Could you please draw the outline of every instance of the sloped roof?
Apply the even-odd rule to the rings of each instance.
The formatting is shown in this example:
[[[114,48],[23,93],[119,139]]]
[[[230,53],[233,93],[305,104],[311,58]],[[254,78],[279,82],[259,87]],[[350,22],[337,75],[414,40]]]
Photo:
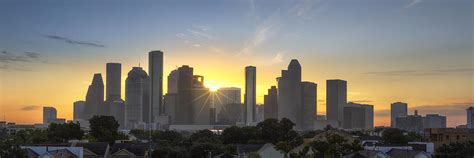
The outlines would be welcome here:
[[[129,143],[115,143],[111,148],[111,152],[109,153],[113,154],[123,149],[124,149],[136,155],[137,156],[143,156],[146,154],[148,146],[147,144],[143,144]]]
[[[101,155],[99,156],[105,155],[106,152],[108,147],[108,143],[104,142],[90,142],[86,143],[78,143],[74,146],[78,147],[82,147],[89,150],[90,151],[96,154],[97,155]]]
[[[407,150],[397,149],[393,149],[386,153],[392,158],[416,158],[414,157],[421,153],[425,153],[424,151],[414,150]]]

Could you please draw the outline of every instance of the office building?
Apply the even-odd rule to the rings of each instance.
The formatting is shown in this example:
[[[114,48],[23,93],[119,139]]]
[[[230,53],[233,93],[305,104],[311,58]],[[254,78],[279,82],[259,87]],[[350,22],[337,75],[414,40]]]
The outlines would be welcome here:
[[[154,120],[151,121],[154,121],[155,117],[157,117],[161,115],[164,110],[164,107],[162,103],[163,95],[163,52],[161,51],[153,51],[149,52],[149,67],[148,71],[150,76],[150,82],[151,86],[150,93],[150,100],[151,110],[152,112],[150,117]]]
[[[442,116],[438,114],[426,114],[425,118],[424,116],[423,119],[423,128],[446,128],[446,116]]]
[[[121,99],[121,64],[119,63],[107,63],[106,66],[106,100],[117,100]]]
[[[87,120],[91,118],[95,115],[100,115],[100,109],[104,109],[104,85],[102,77],[103,76],[99,73],[95,73],[92,82],[88,89],[86,96],[84,112],[84,118]]]
[[[426,141],[434,143],[435,149],[436,149],[444,145],[447,145],[453,143],[461,143],[465,142],[474,141],[474,129],[460,128],[426,128],[428,129],[424,129],[424,133]]]
[[[467,125],[466,123],[467,128],[474,128],[474,107],[470,107],[466,110],[467,114]]]
[[[397,117],[402,116],[406,116],[407,114],[407,103],[400,102],[396,102],[391,104],[391,127],[393,128],[397,128],[396,119]]]
[[[84,101],[77,101],[73,103],[73,119],[74,121],[79,120],[84,120],[84,115],[83,117],[84,113],[85,103]]]
[[[275,85],[270,87],[272,88],[268,89],[267,95],[264,96],[264,119],[268,119],[272,118],[274,119],[278,119],[278,91]]]
[[[245,106],[244,119],[246,125],[252,125],[256,120],[255,121],[256,107],[256,67],[252,66],[247,66],[245,69],[245,91],[244,104]]]
[[[174,124],[184,124],[186,125],[193,124],[193,104],[192,106],[193,96],[193,80],[194,82],[193,68],[186,65],[183,66],[178,68],[177,77],[178,75],[177,84],[177,103],[175,107],[176,111],[175,116],[175,120]]]
[[[234,125],[238,122],[241,122],[243,118],[242,115],[242,113],[244,105],[240,103],[232,103],[230,104],[225,104],[222,108],[222,110],[218,113],[217,118],[218,121],[217,124],[226,125]]]
[[[343,127],[346,129],[372,129],[374,126],[374,116],[373,105],[363,104],[361,104],[350,102],[344,107],[344,120]]]
[[[125,105],[125,115],[124,120],[126,129],[132,129],[140,125],[146,124],[152,122],[152,109],[150,105],[150,79],[146,72],[140,67],[133,67],[131,71],[129,71],[125,86],[125,96],[126,100]]]
[[[396,128],[404,130],[410,132],[414,132],[419,133],[423,131],[423,117],[419,115],[418,114],[416,110],[414,115],[410,115],[400,116],[396,117]]]
[[[222,108],[227,104],[240,104],[241,102],[241,88],[233,87],[221,87],[223,88],[219,88],[215,93],[216,98],[216,103],[215,107],[218,114],[219,113],[223,110],[226,110]]]
[[[43,124],[49,124],[55,122],[55,121],[57,118],[57,110],[53,107],[43,107]]]
[[[342,124],[344,121],[343,111],[345,106],[347,102],[347,82],[343,80],[327,80],[326,83],[327,88],[326,89],[326,102],[327,119],[330,120],[337,121],[339,125],[339,127],[343,127]]]
[[[281,77],[277,78],[278,84],[278,119],[287,118],[296,124],[296,129],[301,129],[302,125],[302,98],[301,91],[302,93],[301,86],[301,67],[297,59],[293,59],[290,63],[287,70],[282,70]]]
[[[317,112],[317,84],[310,82],[303,82],[301,83],[301,87],[302,93],[301,91],[302,97],[302,107],[301,111],[297,117],[302,117],[301,122],[301,129],[304,130],[314,130],[314,121],[316,120]]]
[[[192,89],[193,89],[191,94],[192,98],[191,107],[192,105],[192,114],[193,118],[192,120],[192,124],[197,125],[207,125],[211,124],[212,120],[211,117],[215,118],[215,115],[211,116],[210,97],[209,89],[204,86],[204,77],[202,76],[195,75],[193,78],[193,85]]]

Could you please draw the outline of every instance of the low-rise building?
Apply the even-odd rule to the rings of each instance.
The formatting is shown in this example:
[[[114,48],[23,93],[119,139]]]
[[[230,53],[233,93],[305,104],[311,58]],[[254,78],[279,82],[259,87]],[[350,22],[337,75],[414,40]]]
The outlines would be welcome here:
[[[451,143],[459,143],[471,141],[474,141],[474,129],[462,128],[429,128],[424,130],[424,132],[425,140],[429,142],[433,142],[435,146],[435,148],[437,148],[443,145],[447,145]]]

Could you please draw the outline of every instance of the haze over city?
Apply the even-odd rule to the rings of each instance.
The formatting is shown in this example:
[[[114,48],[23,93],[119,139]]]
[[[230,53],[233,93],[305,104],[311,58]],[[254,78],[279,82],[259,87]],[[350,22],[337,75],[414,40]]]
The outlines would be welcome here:
[[[56,107],[59,117],[72,120],[73,102],[85,99],[88,87],[91,83],[93,74],[102,73],[105,78],[106,63],[117,62],[122,64],[122,98],[125,98],[125,80],[132,67],[141,66],[148,72],[148,51],[163,50],[163,85],[167,85],[167,77],[171,71],[183,65],[189,65],[194,68],[194,73],[205,77],[205,86],[213,90],[222,87],[238,87],[242,89],[242,99],[245,88],[245,66],[252,65],[256,67],[256,104],[263,104],[263,97],[271,86],[277,86],[276,78],[281,76],[281,70],[285,70],[292,59],[297,59],[301,65],[302,80],[317,83],[317,113],[326,115],[326,79],[346,79],[348,101],[374,105],[374,126],[390,126],[390,104],[399,101],[408,103],[408,113],[412,115],[415,108],[420,114],[437,113],[447,117],[447,126],[452,127],[466,123],[466,109],[474,104],[473,31],[472,1],[466,0],[447,1],[439,0],[411,0],[389,1],[371,0],[353,1],[345,0],[325,1],[298,0],[282,1],[164,1],[154,2],[148,1],[111,3],[107,1],[77,1],[65,3],[54,3],[50,1],[7,1],[0,2],[2,24],[0,28],[0,118],[22,124],[42,122],[42,106]],[[167,92],[167,86],[163,86],[163,93]]]

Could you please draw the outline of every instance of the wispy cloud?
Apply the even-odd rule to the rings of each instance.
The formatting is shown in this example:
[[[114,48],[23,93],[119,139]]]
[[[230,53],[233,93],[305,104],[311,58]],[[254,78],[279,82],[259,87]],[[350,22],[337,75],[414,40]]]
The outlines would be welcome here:
[[[200,47],[204,45],[202,44],[208,43],[216,38],[215,37],[211,32],[211,28],[209,26],[203,25],[194,24],[189,28],[185,30],[185,31],[181,33],[177,33],[175,36],[180,39],[186,44],[193,47]]]
[[[423,0],[411,0],[410,3],[409,3],[402,8],[408,9],[406,8],[410,8],[418,4],[423,2]]]
[[[85,46],[100,47],[105,47],[105,45],[97,43],[84,41],[75,40],[65,37],[58,36],[52,35],[44,35],[44,37],[47,37],[45,38],[56,40],[65,42],[69,44],[73,44]]]
[[[32,69],[27,66],[26,65],[30,63],[36,63],[34,64],[40,63],[53,64],[54,62],[49,61],[49,60],[39,53],[33,52],[12,53],[12,52],[3,51],[1,52],[0,53],[0,65],[1,63],[0,68],[2,70],[25,71],[32,71]]]
[[[313,9],[319,1],[320,0],[302,0],[298,2],[290,11],[291,12],[297,17],[306,19],[310,19],[312,17],[308,15]]]
[[[239,53],[238,55],[251,55],[254,53],[254,49],[258,47],[276,34],[279,30],[281,26],[280,15],[279,11],[275,11],[272,15],[257,26],[253,35],[245,42],[243,47]]]
[[[273,64],[278,63],[284,62],[283,61],[284,56],[286,53],[286,51],[282,51],[280,52],[279,52],[273,57],[272,62]]]
[[[460,75],[463,74],[470,75],[474,74],[474,69],[472,68],[454,68],[450,69],[443,69],[423,70],[406,70],[386,71],[382,71],[368,72],[364,74],[383,76],[435,76],[439,75],[456,74]]]
[[[25,111],[33,111],[41,109],[41,106],[31,105],[33,106],[25,106],[20,109],[20,110]]]

